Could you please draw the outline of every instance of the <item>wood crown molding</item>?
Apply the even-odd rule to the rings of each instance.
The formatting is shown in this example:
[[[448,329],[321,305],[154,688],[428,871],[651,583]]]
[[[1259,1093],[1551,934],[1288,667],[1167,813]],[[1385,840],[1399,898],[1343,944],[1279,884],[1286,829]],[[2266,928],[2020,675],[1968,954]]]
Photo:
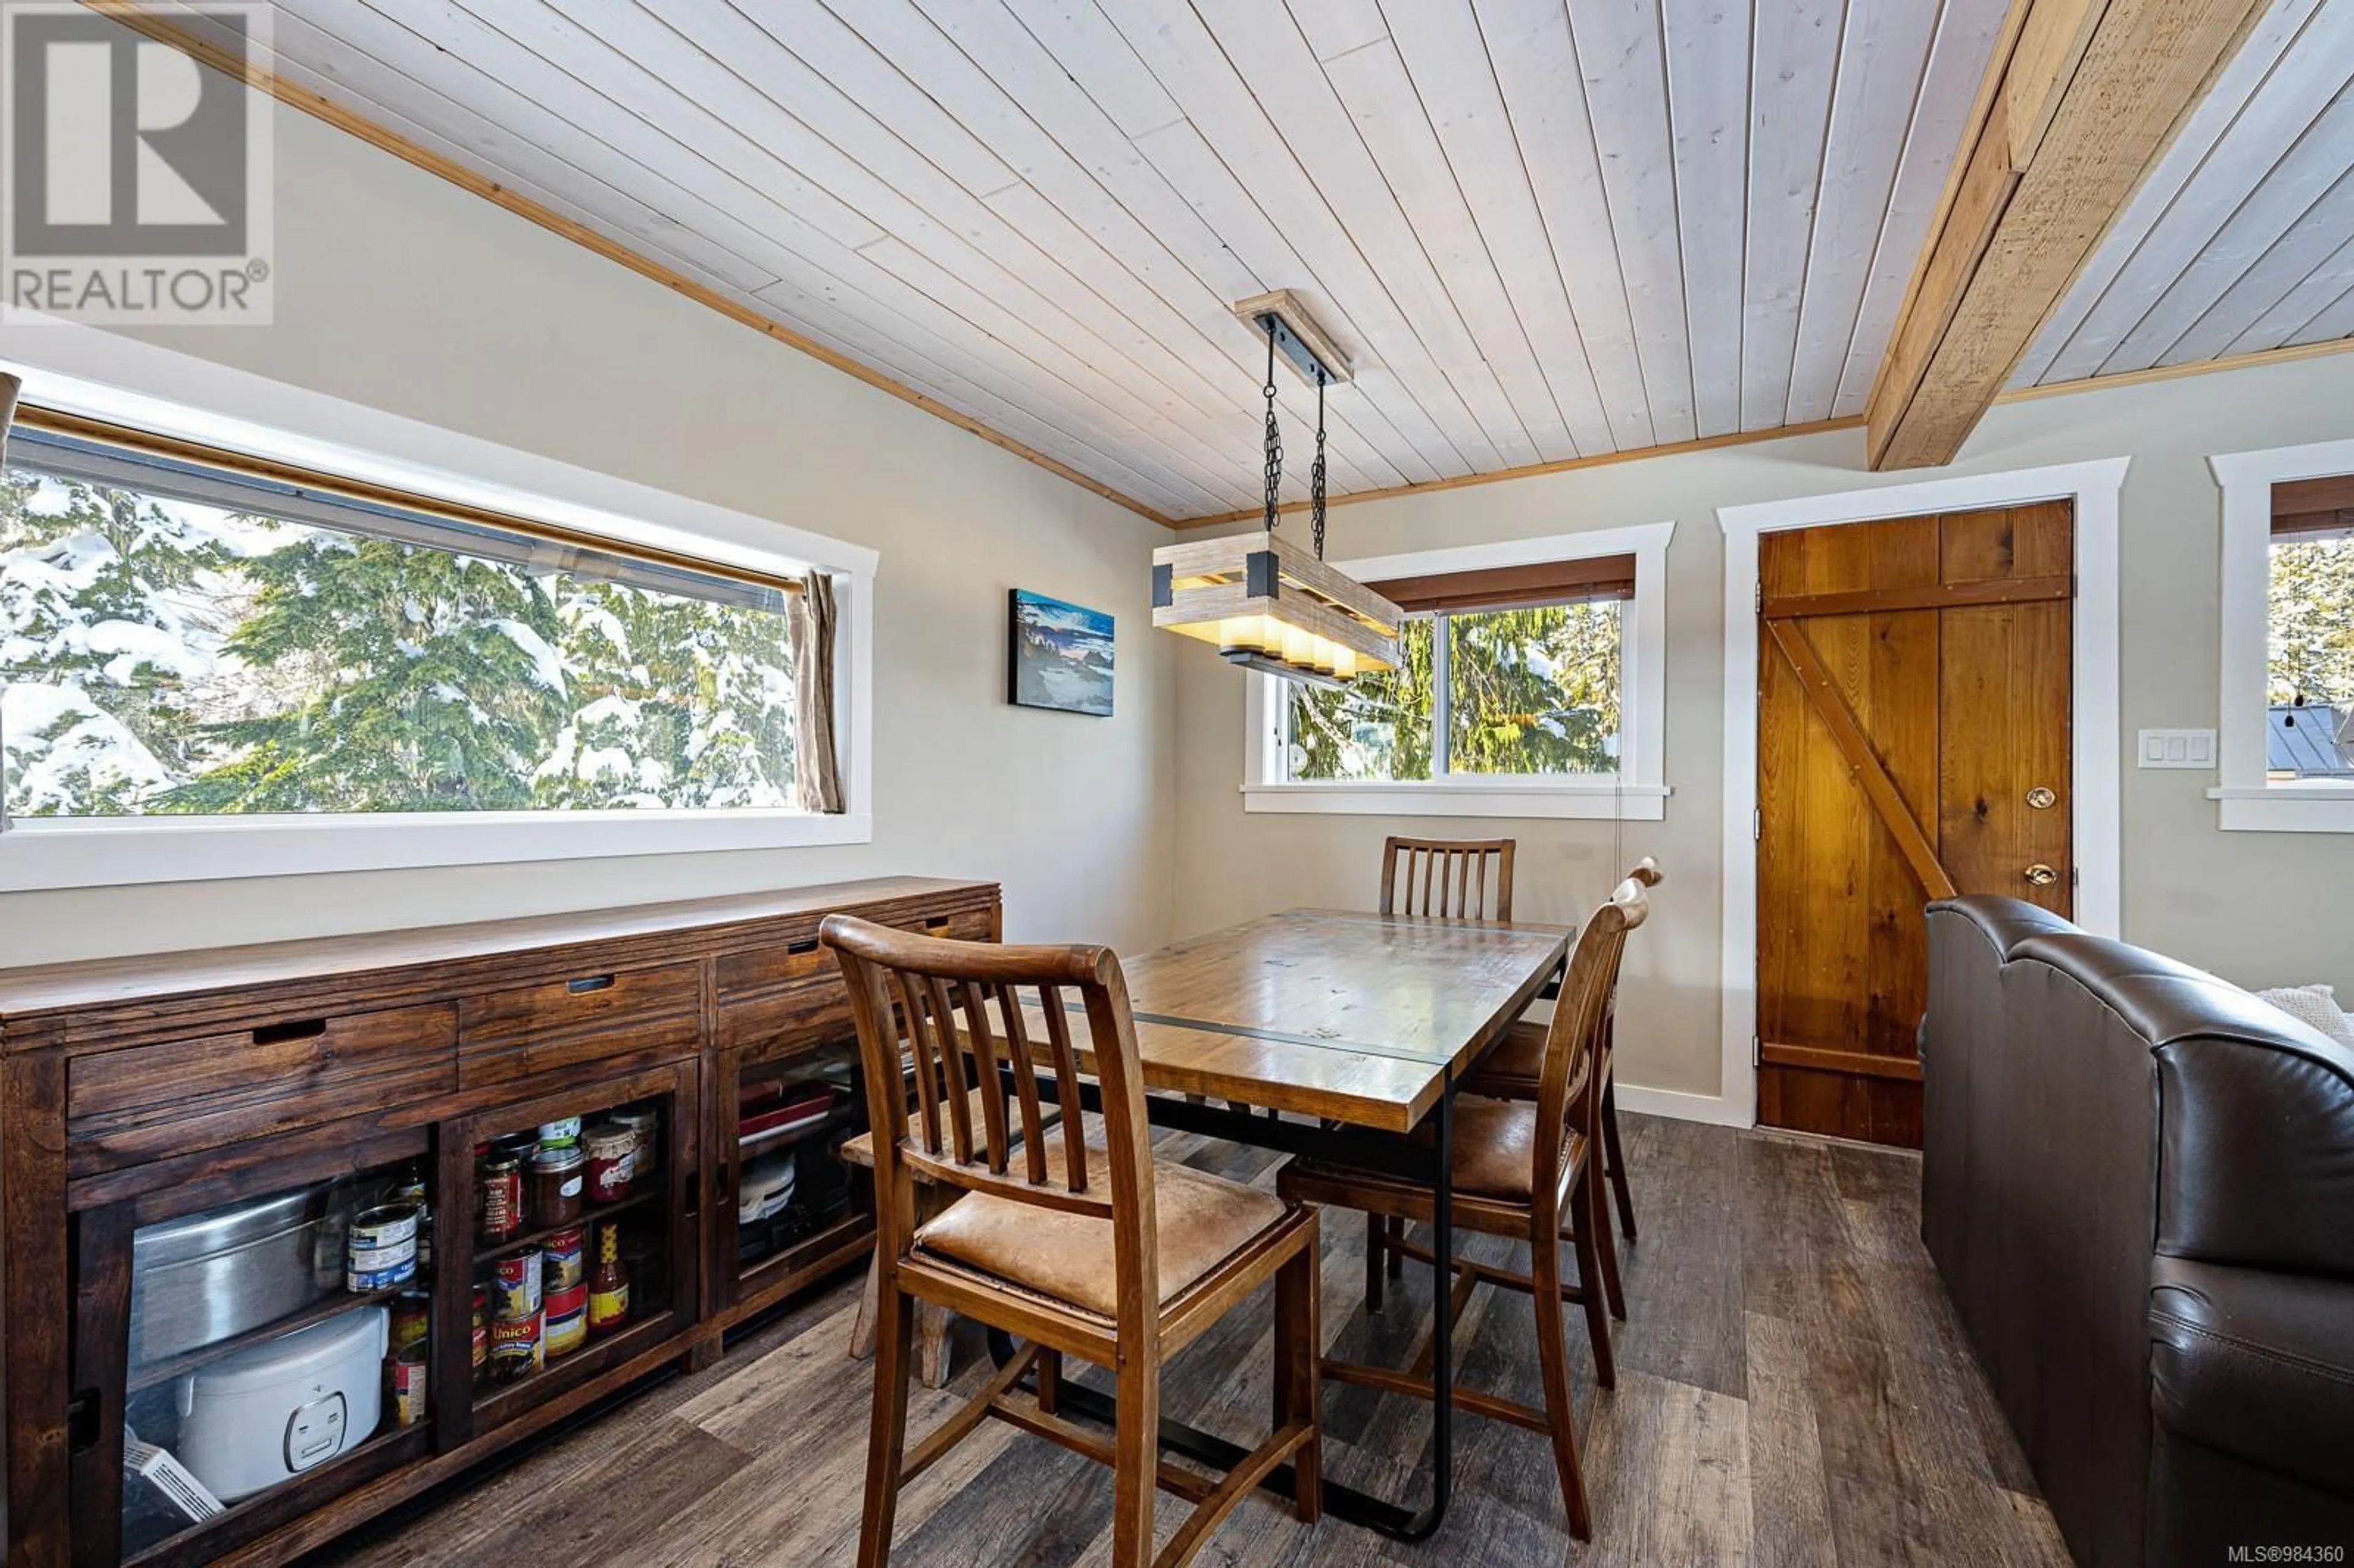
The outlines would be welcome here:
[[[2264,8],[2264,0],[2017,0],[1997,51],[1868,404],[1870,464],[1876,470],[1941,465],[1952,460],[2142,180]]]
[[[1861,429],[1867,425],[1865,416],[1850,416],[1809,423],[1730,433],[1684,442],[1662,444],[1416,483],[1331,495],[1327,503],[1331,507],[1543,476],[1617,463],[1649,460],[1776,440]],[[2221,358],[2003,390],[1990,400],[1997,406],[2110,389],[2324,356],[2354,350],[2354,336],[2315,344],[2288,345]],[[1181,531],[1257,520],[1264,516],[1261,506],[1238,511],[1178,520],[1171,525]],[[1295,500],[1279,505],[1279,514],[1305,514],[1309,503]]]
[[[223,74],[241,79],[250,86],[587,249],[710,309],[970,433],[1163,527],[1174,525],[1168,515],[954,408],[527,197],[503,184],[425,147],[323,95],[298,86],[249,61],[239,59],[137,0],[81,0],[85,5]]]
[[[1857,429],[1865,423],[1861,415],[1758,430],[1732,432],[1684,441],[1643,447],[1329,496],[1330,507],[1532,478],[1606,465],[1787,438]],[[1172,526],[1188,529],[1263,518],[1264,506],[1179,520]],[[1291,501],[1278,505],[1278,514],[1304,514],[1310,509],[1308,501]]]
[[[2354,336],[2248,352],[2211,360],[2153,366],[2138,370],[2008,389],[1993,399],[1999,406],[2091,390],[2104,390],[2326,356],[2354,350]]]
[[[137,0],[81,0],[84,5],[226,74],[236,75],[279,100],[769,337],[924,410],[1163,527],[1183,530],[1232,524],[1262,516],[1261,507],[1176,519],[704,285],[331,100],[231,57]],[[1331,496],[1332,506],[1542,476],[1610,464],[1866,427],[1869,414],[1707,437]],[[2330,354],[2354,347],[2354,338],[2273,349],[2221,359],[1998,392],[1988,403],[2003,403]],[[2090,0],[2020,0],[2007,21],[1966,141],[1972,145],[1984,139],[1987,121],[2001,105],[2004,145],[2017,148],[2020,133],[2010,131],[2004,87],[2010,60],[2031,46],[2025,25],[2031,12],[2055,4],[2090,14]],[[1878,408],[1899,345],[1917,310],[1942,237],[1963,193],[1967,161],[1956,161],[1900,313],[1898,328],[1870,403]],[[1285,515],[1306,513],[1309,503],[1294,500],[1278,508]],[[2048,115],[2027,147],[2040,148],[2052,122]],[[2054,76],[2071,57],[2063,48]]]

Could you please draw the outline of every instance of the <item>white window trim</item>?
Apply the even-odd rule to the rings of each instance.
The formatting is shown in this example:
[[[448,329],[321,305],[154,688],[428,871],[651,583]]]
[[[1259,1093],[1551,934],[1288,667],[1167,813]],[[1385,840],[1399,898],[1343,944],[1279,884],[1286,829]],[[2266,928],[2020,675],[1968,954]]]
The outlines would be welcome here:
[[[872,587],[879,557],[861,546],[264,378],[206,360],[73,323],[42,323],[0,330],[0,363],[24,376],[24,401],[244,453],[371,481],[429,497],[542,519],[628,545],[648,546],[780,576],[822,569],[832,575],[838,601],[837,734],[846,810],[832,816],[788,810],[323,814],[11,821],[0,834],[0,892],[402,868],[870,842],[873,837]]]
[[[1672,521],[1340,562],[1336,567],[1362,582],[1633,554],[1637,560],[1635,597],[1624,602],[1621,651],[1622,718],[1619,776],[1450,777],[1443,779],[1354,783],[1287,780],[1284,777],[1281,677],[1252,672],[1246,694],[1244,800],[1246,812],[1479,818],[1663,820],[1670,789],[1664,779],[1666,556],[1675,525]]]
[[[2208,464],[2222,492],[2220,626],[2219,785],[2206,793],[2218,803],[2219,827],[2228,832],[2354,832],[2354,786],[2323,780],[2271,782],[2266,778],[2271,493],[2273,484],[2354,472],[2354,439],[2211,456]]]

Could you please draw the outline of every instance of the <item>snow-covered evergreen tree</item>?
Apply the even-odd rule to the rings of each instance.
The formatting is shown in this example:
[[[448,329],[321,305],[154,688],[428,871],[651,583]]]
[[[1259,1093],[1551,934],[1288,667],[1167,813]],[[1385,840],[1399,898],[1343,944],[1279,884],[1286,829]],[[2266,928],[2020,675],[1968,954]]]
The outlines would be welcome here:
[[[785,806],[792,794],[792,662],[783,616],[736,604],[514,565],[10,470],[0,481],[0,727],[9,810],[24,815]]]
[[[299,528],[286,544],[245,564],[258,588],[251,611],[228,638],[227,650],[257,670],[293,666],[316,672],[304,694],[281,710],[207,726],[208,736],[235,755],[163,798],[163,809],[188,811],[346,811],[518,809],[531,804],[531,779],[567,712],[567,683],[555,604],[541,581],[519,567],[393,542]]]
[[[215,673],[223,630],[217,578],[235,563],[236,553],[206,509],[164,506],[133,493],[12,471],[0,477],[0,736],[5,736],[9,810],[17,814],[108,814],[138,810],[194,764],[191,683]]]
[[[538,772],[538,800],[557,807],[778,807],[791,803],[791,662],[783,617],[757,609],[657,593],[625,585],[566,577],[558,586],[566,662],[574,673],[575,709]]]

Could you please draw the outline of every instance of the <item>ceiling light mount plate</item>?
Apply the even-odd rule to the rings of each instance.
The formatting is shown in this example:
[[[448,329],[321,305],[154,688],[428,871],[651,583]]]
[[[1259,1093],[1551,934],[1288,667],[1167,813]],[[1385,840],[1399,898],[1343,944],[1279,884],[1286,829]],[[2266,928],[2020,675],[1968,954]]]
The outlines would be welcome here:
[[[1345,356],[1314,320],[1300,299],[1290,290],[1278,290],[1235,303],[1233,313],[1251,328],[1256,338],[1263,339],[1272,331],[1278,351],[1309,387],[1315,387],[1320,368],[1328,387],[1348,383],[1352,374]]]

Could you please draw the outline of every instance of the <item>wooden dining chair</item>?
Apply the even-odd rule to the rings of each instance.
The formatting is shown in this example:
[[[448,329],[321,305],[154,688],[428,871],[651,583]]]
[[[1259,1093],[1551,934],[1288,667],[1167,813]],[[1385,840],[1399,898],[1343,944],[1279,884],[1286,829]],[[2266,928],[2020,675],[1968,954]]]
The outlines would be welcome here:
[[[1605,1001],[1596,1045],[1599,1148],[1598,1154],[1623,1236],[1629,1242],[1637,1240],[1637,1227],[1615,1098],[1615,1016],[1617,999],[1615,982]],[[1466,1077],[1464,1086],[1469,1092],[1499,1098],[1532,1102],[1538,1096],[1547,1032],[1543,1024],[1526,1020],[1515,1022]],[[1603,1283],[1612,1315],[1623,1319],[1627,1316],[1615,1241],[1606,1229],[1597,1233]],[[1644,856],[1627,875],[1648,890],[1659,885],[1665,876],[1653,858]],[[1597,1224],[1603,1219],[1601,1185],[1595,1192]]]
[[[1390,836],[1384,842],[1379,912],[1509,921],[1511,917],[1514,840],[1437,840]]]
[[[1294,1511],[1311,1522],[1320,1511],[1317,1213],[1303,1204],[1151,1157],[1142,1075],[1126,983],[1117,958],[1104,947],[1013,947],[928,938],[835,915],[820,928],[844,972],[862,1054],[875,1138],[878,1276],[875,1398],[857,1565],[885,1568],[899,1490],[991,1416],[1111,1466],[1113,1568],[1173,1568],[1191,1561],[1220,1521],[1285,1459],[1294,1463]],[[1273,1435],[1217,1480],[1159,1461],[1160,1366],[1270,1278],[1275,1293]],[[912,1318],[919,1301],[944,1307],[1028,1341],[972,1398],[908,1451],[905,1445]],[[1056,1414],[1065,1356],[1114,1370],[1119,1415],[1108,1439]],[[1045,1105],[1056,1105],[1063,1131],[1081,1125],[1080,1072],[1092,1073],[1100,1090],[1102,1148],[1047,1132]],[[1158,1557],[1153,1556],[1155,1492],[1169,1489],[1195,1505]],[[916,1218],[918,1180],[960,1193],[926,1223]],[[910,1118],[899,1088],[903,1059],[912,1057],[918,1108]],[[1067,996],[1087,1020],[1086,1044],[1075,1044]]]
[[[1449,1260],[1454,1274],[1452,1322],[1461,1324],[1470,1296],[1480,1283],[1527,1291],[1534,1303],[1544,1406],[1539,1410],[1479,1391],[1455,1389],[1452,1397],[1463,1409],[1549,1435],[1572,1535],[1583,1541],[1592,1533],[1590,1510],[1580,1467],[1568,1367],[1564,1301],[1584,1307],[1599,1385],[1616,1386],[1609,1320],[1598,1288],[1590,1194],[1597,1096],[1594,1044],[1626,932],[1640,925],[1649,912],[1644,887],[1629,879],[1588,920],[1573,951],[1562,995],[1549,1026],[1539,1097],[1533,1104],[1458,1094],[1451,1126],[1452,1224],[1470,1231],[1527,1242],[1532,1265],[1528,1275],[1458,1258]],[[1434,1220],[1434,1190],[1426,1181],[1295,1159],[1278,1173],[1278,1191],[1286,1199],[1427,1224]],[[1432,1345],[1409,1372],[1328,1360],[1320,1367],[1324,1378],[1430,1399]],[[1561,1248],[1566,1236],[1575,1250],[1579,1273],[1575,1285],[1562,1280]],[[1410,1255],[1430,1255],[1411,1244],[1399,1244]]]
[[[1379,913],[1426,915],[1453,918],[1511,920],[1515,839],[1440,840],[1389,836],[1383,853]],[[1404,1221],[1368,1215],[1365,1251],[1366,1303],[1370,1312],[1383,1309],[1386,1279],[1400,1275],[1404,1261],[1394,1245],[1404,1233]]]
[[[915,1331],[917,1383],[930,1391],[944,1388],[951,1377],[949,1330],[954,1315],[947,1308],[925,1302],[917,1308]],[[876,1344],[876,1314],[882,1263],[879,1255],[871,1260],[853,1322],[848,1354],[854,1361],[872,1357]],[[914,1182],[917,1224],[926,1224],[960,1195],[959,1191],[918,1176]],[[839,1156],[847,1164],[873,1171],[875,1161],[874,1135],[868,1130],[843,1141]],[[1062,1160],[1059,1106],[1047,1105],[1042,1110],[1050,1163]],[[970,1092],[968,1115],[980,1126],[986,1114],[978,1098],[986,1089],[977,1086]],[[1100,1118],[1089,1117],[1085,1136],[1090,1147],[1101,1149]],[[920,1108],[908,1115],[909,1137],[917,1137],[922,1115]]]

